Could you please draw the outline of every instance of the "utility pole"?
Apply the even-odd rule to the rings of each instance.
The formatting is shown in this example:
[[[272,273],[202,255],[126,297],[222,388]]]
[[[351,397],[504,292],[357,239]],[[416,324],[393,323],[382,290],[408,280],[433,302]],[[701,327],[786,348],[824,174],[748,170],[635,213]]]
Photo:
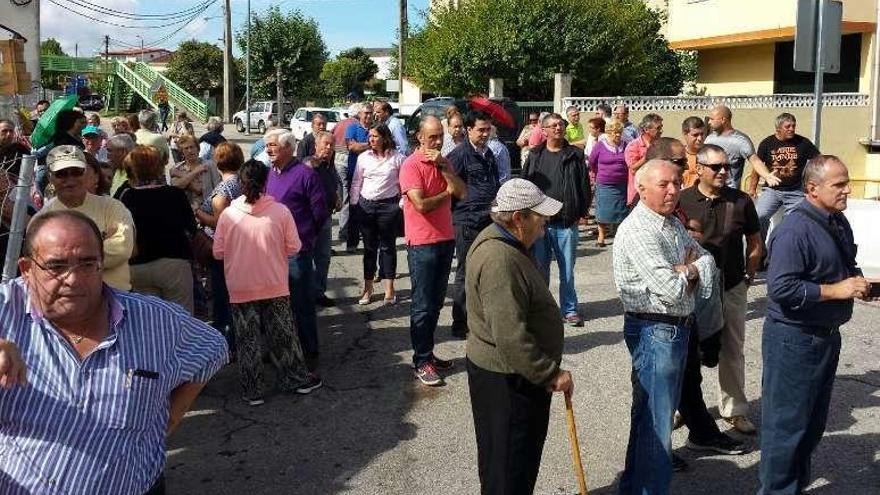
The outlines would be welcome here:
[[[403,87],[405,54],[404,45],[405,41],[408,36],[407,1],[407,0],[400,0],[399,25],[399,37],[398,60],[399,69],[398,86],[398,102],[402,94]]]
[[[109,35],[105,35],[104,40],[105,47],[104,58],[104,71],[106,72],[108,71],[109,61]],[[110,76],[105,76],[108,77]]]
[[[813,130],[812,139],[816,148],[820,148],[822,110],[824,83],[824,55],[823,46],[825,39],[823,35],[824,23],[825,0],[820,0],[817,2],[816,20],[815,65],[814,88],[815,105],[813,109]]]
[[[250,99],[250,39],[251,15],[250,0],[247,0],[247,12],[246,41],[246,52],[245,56],[246,72],[245,103],[245,134],[250,136],[250,110],[251,106]]]
[[[75,53],[74,57],[77,58],[78,56],[78,43],[75,43]]]
[[[233,86],[232,61],[232,43],[231,20],[231,13],[230,0],[225,0],[224,11],[224,58],[223,81],[223,121],[227,123],[231,122],[234,96]]]

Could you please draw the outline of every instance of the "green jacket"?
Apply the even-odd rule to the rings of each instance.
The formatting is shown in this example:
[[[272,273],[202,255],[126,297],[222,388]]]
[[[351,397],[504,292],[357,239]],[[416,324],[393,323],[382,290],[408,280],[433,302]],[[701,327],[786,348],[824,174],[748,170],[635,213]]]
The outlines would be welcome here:
[[[559,309],[538,268],[519,243],[510,244],[494,222],[484,229],[475,240],[467,256],[466,288],[468,320],[467,357],[475,365],[486,370],[501,373],[521,375],[533,384],[545,386],[558,374],[563,350],[563,328]]]

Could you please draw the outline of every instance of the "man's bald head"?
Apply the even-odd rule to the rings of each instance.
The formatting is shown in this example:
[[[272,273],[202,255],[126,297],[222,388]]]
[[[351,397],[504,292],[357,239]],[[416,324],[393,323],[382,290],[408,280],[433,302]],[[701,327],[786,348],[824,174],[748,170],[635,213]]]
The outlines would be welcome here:
[[[423,151],[429,149],[440,150],[442,146],[444,131],[441,121],[436,116],[427,116],[422,119],[419,125],[418,140]]]

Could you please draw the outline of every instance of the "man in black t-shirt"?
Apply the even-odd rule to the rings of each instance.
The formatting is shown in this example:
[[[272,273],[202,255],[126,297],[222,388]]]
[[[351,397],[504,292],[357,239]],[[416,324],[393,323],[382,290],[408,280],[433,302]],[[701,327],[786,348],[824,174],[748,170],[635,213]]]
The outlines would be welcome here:
[[[776,119],[776,130],[774,134],[767,137],[759,144],[757,155],[769,171],[778,181],[769,181],[756,201],[755,205],[762,228],[762,237],[766,237],[766,233],[770,219],[780,208],[784,208],[785,215],[804,199],[802,180],[803,171],[807,161],[820,153],[809,139],[795,133],[796,125],[796,118],[791,113],[782,113]],[[756,197],[757,181],[754,173],[748,189],[752,197]]]
[[[712,254],[723,276],[722,302],[724,325],[721,331],[721,347],[718,364],[719,384],[719,414],[740,433],[755,433],[756,429],[748,417],[749,407],[744,388],[744,346],[747,291],[761,260],[762,247],[758,217],[751,199],[744,192],[725,186],[730,166],[728,156],[718,145],[706,144],[697,152],[697,171],[699,179],[696,185],[682,191],[679,202],[680,207],[688,218],[698,220],[703,228],[702,246]],[[691,438],[689,443],[706,448],[705,439]],[[746,238],[745,257],[742,238]]]

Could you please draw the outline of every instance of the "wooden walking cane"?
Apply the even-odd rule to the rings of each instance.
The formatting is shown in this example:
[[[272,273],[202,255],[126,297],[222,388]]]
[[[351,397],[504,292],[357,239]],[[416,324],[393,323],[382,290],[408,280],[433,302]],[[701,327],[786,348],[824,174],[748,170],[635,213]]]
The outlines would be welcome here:
[[[580,452],[579,444],[573,410],[570,393],[564,393],[566,411],[566,415],[571,451],[573,465],[578,483],[580,495],[587,495],[588,493]]]

